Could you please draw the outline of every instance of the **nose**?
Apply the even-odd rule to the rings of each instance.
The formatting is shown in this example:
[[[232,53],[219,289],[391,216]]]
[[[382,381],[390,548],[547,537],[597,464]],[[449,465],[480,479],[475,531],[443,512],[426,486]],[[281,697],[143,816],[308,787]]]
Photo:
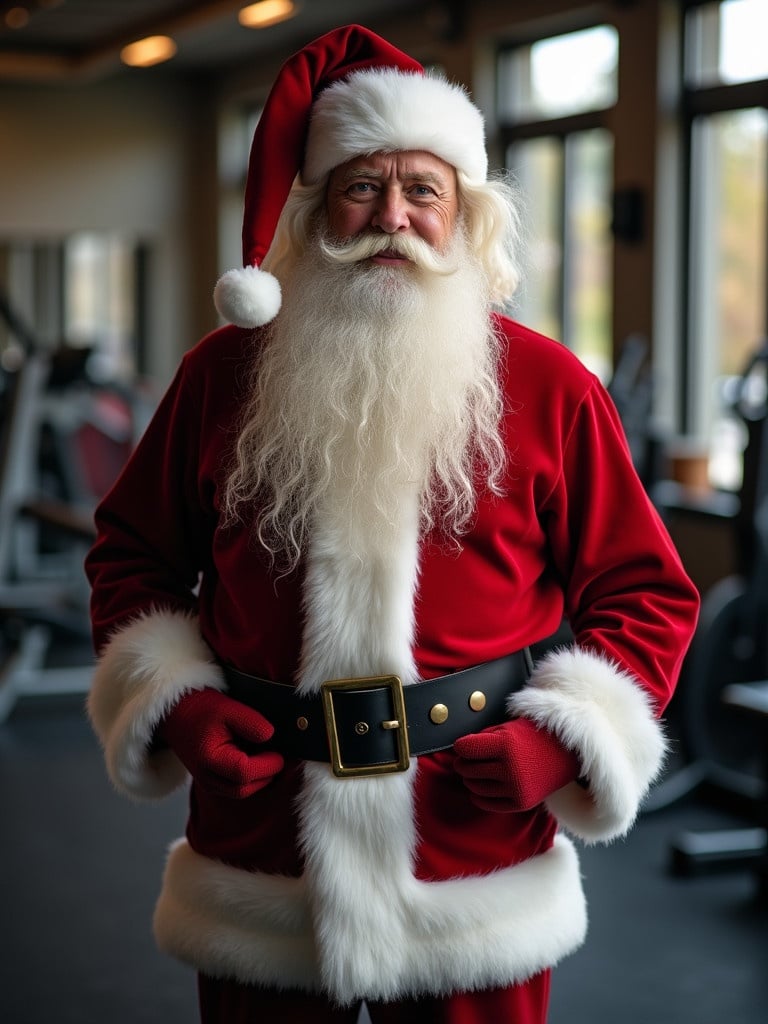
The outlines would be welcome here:
[[[376,207],[371,222],[372,227],[378,228],[385,233],[392,234],[405,230],[409,227],[407,200],[398,189],[385,189],[380,192],[376,202]]]

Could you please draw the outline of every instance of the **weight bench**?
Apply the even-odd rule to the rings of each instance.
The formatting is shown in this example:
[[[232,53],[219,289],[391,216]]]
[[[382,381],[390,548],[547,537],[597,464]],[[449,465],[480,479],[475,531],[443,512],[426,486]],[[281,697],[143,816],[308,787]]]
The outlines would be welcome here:
[[[703,870],[746,867],[755,871],[757,882],[757,896],[759,904],[768,907],[768,680],[730,684],[723,689],[722,703],[750,717],[759,728],[761,747],[757,754],[762,762],[762,795],[757,804],[755,826],[705,832],[685,831],[679,834],[671,849],[671,869],[673,874],[682,877],[689,877]]]

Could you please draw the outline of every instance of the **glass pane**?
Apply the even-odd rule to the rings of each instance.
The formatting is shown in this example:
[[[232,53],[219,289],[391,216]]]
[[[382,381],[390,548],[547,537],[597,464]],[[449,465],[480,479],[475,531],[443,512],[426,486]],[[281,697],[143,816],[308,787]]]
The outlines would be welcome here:
[[[98,352],[100,370],[110,376],[130,376],[135,368],[132,347],[136,295],[134,246],[116,235],[81,233],[68,237],[64,247],[65,307],[64,334],[68,345],[89,346]]]
[[[686,78],[694,85],[726,84],[768,78],[768,0],[723,0],[722,3],[709,3],[688,12],[686,27]]]
[[[610,133],[601,129],[571,134],[566,141],[566,273],[564,290],[566,306],[565,341],[604,382],[610,376],[612,365],[612,249],[610,196],[611,192],[613,147]]]
[[[691,250],[692,285],[691,312],[692,394],[699,404],[693,409],[696,430],[709,438],[718,434],[723,394],[728,394],[734,377],[740,373],[766,333],[765,283],[766,279],[766,183],[768,172],[768,112],[762,109],[735,111],[699,118],[694,126],[691,183],[693,200]],[[722,479],[733,479],[733,470],[718,457]]]
[[[564,142],[551,136],[518,142],[510,147],[507,160],[521,188],[527,246],[523,280],[515,314],[527,325],[567,344],[604,382],[610,375],[612,364],[612,248],[610,199],[612,174],[612,135],[603,129],[569,134]]]
[[[518,122],[556,117],[608,107],[615,102],[617,94],[618,34],[613,27],[604,25],[581,31],[540,40],[531,45],[517,47],[500,55],[498,70],[498,108],[501,120]]]
[[[563,149],[559,140],[549,137],[514,143],[507,155],[507,165],[515,175],[521,190],[526,241],[526,248],[523,279],[517,297],[516,316],[527,325],[551,337],[562,339],[561,288],[563,255],[562,232]]]

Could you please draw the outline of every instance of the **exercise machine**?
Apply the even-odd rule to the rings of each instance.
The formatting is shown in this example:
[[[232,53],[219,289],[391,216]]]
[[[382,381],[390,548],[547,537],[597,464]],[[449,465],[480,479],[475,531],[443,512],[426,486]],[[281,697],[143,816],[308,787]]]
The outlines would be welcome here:
[[[87,693],[93,666],[88,615],[88,589],[82,559],[95,536],[92,515],[96,501],[114,479],[136,440],[130,402],[123,390],[91,382],[87,372],[88,350],[59,346],[54,352],[43,349],[0,293],[0,313],[13,340],[0,354],[0,722],[8,715],[21,697]]]
[[[743,463],[743,479],[738,501],[730,518],[737,561],[736,571],[711,587],[704,596],[699,624],[687,659],[677,699],[676,713],[686,764],[661,783],[646,806],[646,810],[659,809],[697,790],[745,819],[745,827],[711,832],[681,832],[671,843],[671,871],[679,877],[705,870],[746,865],[759,866],[761,898],[766,895],[766,863],[768,859],[768,642],[768,342],[758,348],[741,375],[732,408],[744,424],[747,439]]]

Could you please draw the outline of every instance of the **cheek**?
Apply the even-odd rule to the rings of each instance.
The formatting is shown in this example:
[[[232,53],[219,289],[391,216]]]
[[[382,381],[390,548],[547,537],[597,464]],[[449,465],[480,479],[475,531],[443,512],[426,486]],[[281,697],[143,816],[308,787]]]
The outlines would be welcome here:
[[[341,238],[351,237],[366,227],[370,218],[367,208],[364,204],[331,204],[328,210],[328,224],[332,235]]]
[[[441,249],[445,247],[452,236],[455,218],[446,212],[431,211],[425,211],[424,217],[420,218],[417,229],[422,238],[434,247]]]

